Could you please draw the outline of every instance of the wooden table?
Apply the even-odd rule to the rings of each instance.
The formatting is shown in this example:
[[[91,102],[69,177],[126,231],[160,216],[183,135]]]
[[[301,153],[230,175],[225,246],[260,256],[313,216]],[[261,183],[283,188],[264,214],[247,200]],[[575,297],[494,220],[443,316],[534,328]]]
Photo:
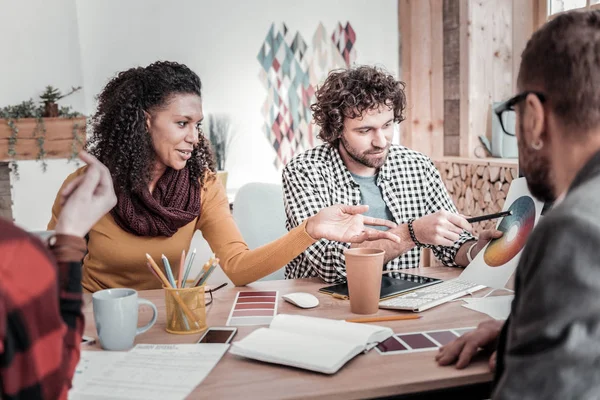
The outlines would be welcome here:
[[[351,399],[381,397],[427,392],[431,393],[438,390],[485,384],[491,381],[492,375],[489,371],[486,358],[481,357],[465,370],[458,370],[453,367],[439,367],[434,360],[435,352],[425,352],[383,356],[373,350],[367,354],[358,356],[345,365],[337,374],[330,376],[303,370],[249,360],[227,353],[205,380],[195,390],[190,398],[237,399],[257,398],[272,399],[317,398],[321,399],[336,398]],[[305,310],[296,307],[280,299],[277,312],[282,313],[344,319],[357,316],[349,312],[349,302],[316,292],[324,284],[316,279],[257,282],[242,288],[227,287],[215,292],[213,304],[207,308],[207,321],[209,326],[224,326],[237,292],[247,290],[279,290],[280,294],[301,291],[313,293],[319,298],[320,304],[317,308]],[[460,306],[462,302],[450,302],[422,313],[423,318],[416,320],[382,322],[378,324],[391,327],[395,333],[475,326],[490,317]],[[154,302],[159,311],[158,321],[152,329],[136,338],[136,343],[195,343],[201,335],[172,335],[165,332],[165,314],[164,295],[162,290],[141,291],[139,296]],[[446,267],[429,267],[413,271],[418,274],[447,279],[457,276],[460,270]],[[85,334],[97,338],[90,295],[86,295],[84,311],[86,318]],[[139,325],[147,324],[152,311],[143,306],[140,310]],[[257,327],[239,327],[234,341],[244,337]],[[397,314],[395,310],[380,310],[378,315]],[[98,343],[87,350],[100,349]],[[484,290],[479,292],[479,296],[488,292]]]

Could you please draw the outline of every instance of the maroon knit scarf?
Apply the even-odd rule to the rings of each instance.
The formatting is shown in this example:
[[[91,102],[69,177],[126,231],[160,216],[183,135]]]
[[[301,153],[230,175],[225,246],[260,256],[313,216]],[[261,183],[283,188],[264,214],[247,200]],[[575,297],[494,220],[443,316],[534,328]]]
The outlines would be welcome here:
[[[117,224],[124,230],[139,236],[165,236],[170,237],[176,233],[178,229],[186,225],[199,216],[200,212],[200,189],[198,184],[191,184],[189,170],[185,168],[179,171],[168,168],[158,181],[152,195],[146,187],[141,193],[117,193],[118,202],[111,212]]]

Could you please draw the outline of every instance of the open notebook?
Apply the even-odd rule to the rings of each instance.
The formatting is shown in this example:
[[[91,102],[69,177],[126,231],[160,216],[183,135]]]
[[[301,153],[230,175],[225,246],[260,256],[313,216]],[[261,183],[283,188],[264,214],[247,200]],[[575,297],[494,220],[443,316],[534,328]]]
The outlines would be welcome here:
[[[272,321],[269,328],[260,328],[254,331],[243,339],[233,343],[230,349],[230,353],[241,356],[262,361],[306,369],[327,374],[334,374],[348,361],[360,353],[371,348],[378,343],[393,335],[393,331],[389,328],[367,324],[351,323],[345,321],[295,315],[278,314]]]

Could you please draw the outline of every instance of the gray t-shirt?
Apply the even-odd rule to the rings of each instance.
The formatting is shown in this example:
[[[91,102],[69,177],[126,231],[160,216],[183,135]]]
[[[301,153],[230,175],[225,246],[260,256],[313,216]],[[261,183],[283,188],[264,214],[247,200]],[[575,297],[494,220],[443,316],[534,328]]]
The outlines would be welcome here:
[[[351,174],[355,181],[359,184],[361,196],[361,204],[369,205],[369,210],[362,215],[393,221],[395,220],[384,200],[380,189],[376,184],[378,175],[370,176],[366,177],[357,175],[351,173]],[[387,227],[376,226],[372,226],[373,228],[381,230],[387,230]]]

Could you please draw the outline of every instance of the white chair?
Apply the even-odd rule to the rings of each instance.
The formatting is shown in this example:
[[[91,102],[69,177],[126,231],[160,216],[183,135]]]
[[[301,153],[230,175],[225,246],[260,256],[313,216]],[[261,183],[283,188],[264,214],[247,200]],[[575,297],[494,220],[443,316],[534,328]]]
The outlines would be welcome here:
[[[282,236],[288,232],[285,226],[286,217],[283,202],[283,191],[282,186],[278,184],[260,183],[250,183],[241,187],[236,194],[233,206],[233,217],[243,237],[250,249],[254,249],[270,242]],[[284,268],[280,269],[260,280],[269,280],[284,279]]]

